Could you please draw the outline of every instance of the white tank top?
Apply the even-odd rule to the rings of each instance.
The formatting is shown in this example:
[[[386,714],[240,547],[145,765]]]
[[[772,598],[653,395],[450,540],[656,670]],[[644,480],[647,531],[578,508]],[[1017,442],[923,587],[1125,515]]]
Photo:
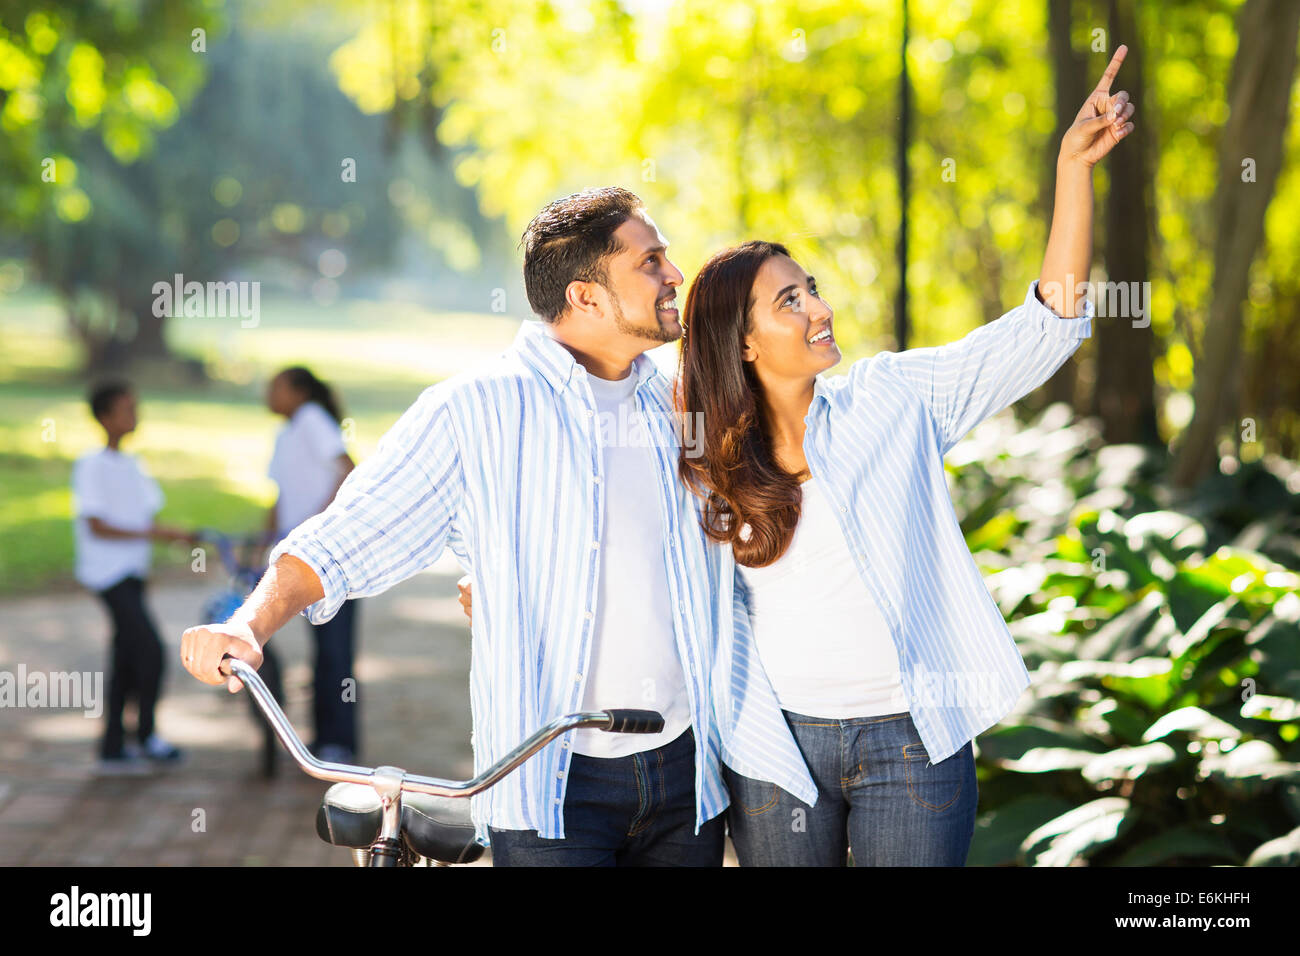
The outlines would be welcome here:
[[[778,560],[761,569],[736,565],[748,592],[751,625],[760,659],[783,709],[812,716],[836,719],[903,713],[910,709],[903,692],[896,648],[886,622],[857,571],[837,519],[815,478],[803,483],[801,515],[790,544]]]

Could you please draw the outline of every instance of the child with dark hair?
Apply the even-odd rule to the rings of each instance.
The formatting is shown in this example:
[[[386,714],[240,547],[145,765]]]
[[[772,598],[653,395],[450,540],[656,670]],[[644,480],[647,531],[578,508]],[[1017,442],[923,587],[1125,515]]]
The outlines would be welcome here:
[[[154,713],[161,685],[163,663],[161,641],[143,600],[153,540],[194,542],[194,534],[153,522],[164,501],[160,488],[135,457],[120,451],[121,440],[135,429],[137,422],[136,399],[130,384],[116,380],[95,386],[88,399],[92,413],[106,433],[106,447],[82,455],[74,464],[72,479],[75,503],[76,578],[97,594],[109,613],[113,628],[109,662],[107,725],[100,749],[100,770],[104,773],[148,773],[150,762],[176,762],[182,753],[154,732]],[[137,705],[136,744],[127,741],[122,714],[129,699]]]
[[[277,483],[279,494],[268,516],[267,536],[277,541],[328,506],[355,464],[347,452],[341,428],[342,411],[333,389],[302,365],[282,369],[268,384],[267,407],[287,420],[277,436],[268,474]],[[355,632],[357,601],[348,599],[330,621],[312,626],[315,648],[313,707],[315,734],[311,749],[326,762],[355,763],[359,752],[358,714],[359,702],[355,694],[344,691],[354,687]]]

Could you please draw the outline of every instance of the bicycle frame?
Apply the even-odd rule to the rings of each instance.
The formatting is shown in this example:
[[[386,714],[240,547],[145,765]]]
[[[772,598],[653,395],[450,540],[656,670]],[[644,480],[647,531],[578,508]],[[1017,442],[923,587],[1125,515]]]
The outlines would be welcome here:
[[[305,746],[255,669],[242,660],[226,655],[220,673],[237,677],[249,691],[261,712],[294,760],[305,773],[320,780],[368,785],[374,788],[382,804],[382,824],[378,837],[369,852],[369,865],[373,867],[397,866],[403,851],[401,840],[401,793],[408,792],[455,798],[466,798],[490,788],[556,738],[571,730],[588,728],[621,733],[660,733],[664,724],[662,716],[654,711],[622,709],[582,712],[555,718],[539,729],[486,770],[469,781],[455,781],[412,774],[394,766],[366,767],[319,761]]]

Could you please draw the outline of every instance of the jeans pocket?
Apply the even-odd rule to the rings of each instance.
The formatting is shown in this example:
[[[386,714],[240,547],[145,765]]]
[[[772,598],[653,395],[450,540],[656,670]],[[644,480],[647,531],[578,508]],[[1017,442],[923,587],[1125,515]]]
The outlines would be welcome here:
[[[778,802],[777,785],[771,782],[755,780],[739,774],[724,766],[726,783],[730,794],[732,807],[750,816],[755,816],[771,810]]]
[[[937,813],[945,812],[955,805],[963,790],[966,753],[965,748],[937,764],[932,764],[923,743],[918,743],[903,746],[903,754],[908,794],[915,805]]]

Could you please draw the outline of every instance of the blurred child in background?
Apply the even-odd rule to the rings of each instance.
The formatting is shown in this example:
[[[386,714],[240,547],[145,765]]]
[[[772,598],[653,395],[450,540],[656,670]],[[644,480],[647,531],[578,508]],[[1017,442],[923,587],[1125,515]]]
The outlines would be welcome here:
[[[332,389],[305,367],[295,366],[282,370],[271,380],[267,393],[267,407],[287,420],[278,435],[268,474],[279,486],[279,496],[268,517],[268,530],[277,541],[303,522],[326,508],[355,464],[346,451],[341,428],[341,411]],[[353,678],[355,601],[348,600],[328,623],[312,626],[316,648],[313,713],[316,738],[311,748],[325,762],[355,763],[358,748],[356,685],[348,700],[344,696],[344,679]]]
[[[144,603],[144,589],[150,566],[152,540],[194,543],[194,533],[156,524],[153,517],[164,505],[161,489],[136,458],[119,450],[122,439],[137,428],[137,402],[130,384],[112,381],[95,387],[90,396],[90,410],[106,434],[106,446],[78,457],[72,472],[75,512],[76,576],[79,582],[96,593],[108,611],[113,628],[109,659],[107,723],[100,749],[100,770],[104,773],[148,773],[151,762],[177,762],[183,753],[154,732],[154,718],[163,675],[163,654],[158,632]],[[128,699],[136,702],[137,716],[134,742],[127,740],[122,716]]]

